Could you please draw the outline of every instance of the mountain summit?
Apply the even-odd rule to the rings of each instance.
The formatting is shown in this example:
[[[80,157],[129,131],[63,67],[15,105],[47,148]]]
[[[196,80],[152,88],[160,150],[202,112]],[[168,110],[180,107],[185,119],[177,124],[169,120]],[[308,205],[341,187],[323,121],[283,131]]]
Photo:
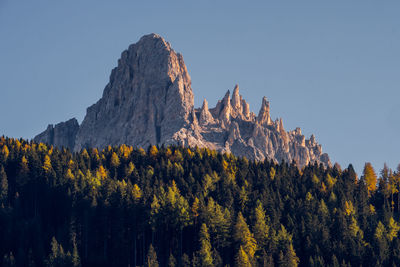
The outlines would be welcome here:
[[[102,97],[98,102],[87,109],[87,113],[81,125],[74,119],[55,125],[49,125],[47,130],[35,137],[33,140],[59,146],[64,146],[77,151],[87,147],[103,148],[108,145],[126,144],[141,147],[159,144],[177,144],[187,146],[207,147],[222,152],[230,152],[238,156],[245,156],[250,159],[262,160],[266,158],[278,161],[294,161],[301,167],[313,162],[330,165],[329,157],[315,140],[314,134],[307,141],[299,128],[288,132],[283,127],[282,119],[272,121],[270,117],[270,106],[266,97],[262,98],[262,103],[258,116],[250,111],[249,105],[239,93],[239,85],[235,86],[231,97],[229,90],[214,108],[209,108],[205,99],[201,108],[195,109],[191,81],[182,56],[174,51],[169,43],[156,33],[143,36],[136,44],[131,45],[122,54],[117,67],[112,70],[109,82],[105,88]]]

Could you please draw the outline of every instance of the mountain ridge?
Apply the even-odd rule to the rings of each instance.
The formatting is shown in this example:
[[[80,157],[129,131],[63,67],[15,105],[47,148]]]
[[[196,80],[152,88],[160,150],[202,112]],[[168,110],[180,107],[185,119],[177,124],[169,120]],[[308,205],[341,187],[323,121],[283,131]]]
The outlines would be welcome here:
[[[87,113],[81,125],[76,128],[76,123],[62,124],[52,126],[34,138],[35,141],[47,143],[58,146],[64,146],[77,151],[87,147],[95,147],[102,148],[108,145],[124,144],[142,147],[153,145],[170,144],[204,147],[245,157],[256,160],[294,161],[301,167],[313,162],[321,163],[326,166],[331,166],[329,156],[322,152],[322,147],[316,142],[314,134],[307,141],[300,128],[288,132],[284,129],[282,119],[272,120],[270,116],[270,104],[265,96],[262,100],[262,104],[258,115],[250,111],[250,106],[240,94],[238,84],[234,87],[232,97],[229,89],[223,98],[219,100],[214,108],[208,108],[208,101],[204,99],[202,107],[195,108],[191,80],[181,54],[175,52],[169,43],[156,33],[144,36],[121,54],[117,67],[112,70],[109,82],[105,88],[101,99],[87,109]]]

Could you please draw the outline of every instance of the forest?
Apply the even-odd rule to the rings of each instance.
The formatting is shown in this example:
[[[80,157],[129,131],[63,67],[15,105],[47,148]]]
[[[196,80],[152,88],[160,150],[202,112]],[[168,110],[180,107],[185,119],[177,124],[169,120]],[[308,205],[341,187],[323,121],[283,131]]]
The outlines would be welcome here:
[[[399,216],[400,206],[400,168],[393,171],[385,165],[377,173],[369,162],[359,178],[351,165],[344,169],[337,164],[329,168],[313,163],[299,170],[294,162],[253,161],[203,148],[193,148],[174,146],[150,147],[145,150],[124,145],[102,149],[88,148],[77,153],[26,140],[0,137],[0,256],[1,266],[180,266],[400,266]]]

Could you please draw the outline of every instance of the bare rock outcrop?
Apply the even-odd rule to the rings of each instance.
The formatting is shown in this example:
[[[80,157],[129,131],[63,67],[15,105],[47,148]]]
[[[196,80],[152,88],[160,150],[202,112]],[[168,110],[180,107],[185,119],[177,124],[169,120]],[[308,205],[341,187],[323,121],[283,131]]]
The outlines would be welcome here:
[[[48,125],[47,129],[43,132],[35,137],[34,140],[36,142],[40,142],[50,144],[59,147],[63,147],[68,148],[72,151],[74,149],[75,141],[76,136],[79,129],[79,122],[74,118],[64,122],[59,123],[54,126],[52,124]]]
[[[108,145],[126,144],[144,148],[154,144],[177,144],[187,146],[205,147],[257,160],[294,161],[301,167],[313,162],[321,163],[327,166],[331,164],[328,155],[324,153],[313,135],[307,140],[299,128],[289,132],[285,130],[281,119],[272,121],[270,115],[270,104],[265,96],[262,100],[262,104],[257,117],[250,109],[249,105],[239,93],[239,85],[234,86],[232,97],[229,90],[214,108],[209,108],[206,99],[200,109],[195,109],[190,77],[184,64],[183,57],[172,49],[170,44],[157,34],[151,34],[143,37],[123,52],[116,68],[112,70],[109,82],[105,88],[101,99],[89,108],[80,127],[76,121],[63,123],[51,126],[44,132],[36,137],[35,140],[59,146],[66,146],[78,151],[87,147],[103,148]]]
[[[191,87],[191,80],[181,55],[176,53],[166,41],[158,35],[150,34],[141,38],[139,42],[130,46],[128,50],[123,52],[116,68],[112,71],[109,83],[104,90],[103,97],[95,104],[88,108],[86,117],[83,121],[76,138],[75,150],[79,150],[85,147],[103,147],[108,145],[129,144],[146,147],[152,144],[173,143],[172,136],[182,128],[190,123],[190,115],[193,109],[193,95]]]

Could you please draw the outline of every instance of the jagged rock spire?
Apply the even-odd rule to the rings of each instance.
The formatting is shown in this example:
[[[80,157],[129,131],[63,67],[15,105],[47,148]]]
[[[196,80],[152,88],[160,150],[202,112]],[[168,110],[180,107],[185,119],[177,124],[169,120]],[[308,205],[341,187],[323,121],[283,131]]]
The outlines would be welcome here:
[[[240,112],[241,110],[241,104],[239,92],[239,86],[236,84],[233,91],[232,100],[232,107],[235,111]]]
[[[243,113],[244,118],[248,120],[249,118],[250,120],[250,108],[248,103],[243,99],[242,101]]]
[[[230,97],[230,91],[228,90],[225,95],[222,101],[222,109],[219,115],[219,117],[220,121],[224,124],[222,125],[225,126],[229,125],[230,121],[232,106],[231,108]]]
[[[212,123],[214,123],[214,119],[212,115],[209,110],[208,103],[206,99],[204,99],[201,110],[200,111],[199,121],[200,125],[206,125]]]
[[[259,114],[257,117],[257,121],[260,125],[265,126],[266,126],[271,124],[270,113],[270,107],[266,97],[264,95],[262,102],[262,104],[260,109]]]

